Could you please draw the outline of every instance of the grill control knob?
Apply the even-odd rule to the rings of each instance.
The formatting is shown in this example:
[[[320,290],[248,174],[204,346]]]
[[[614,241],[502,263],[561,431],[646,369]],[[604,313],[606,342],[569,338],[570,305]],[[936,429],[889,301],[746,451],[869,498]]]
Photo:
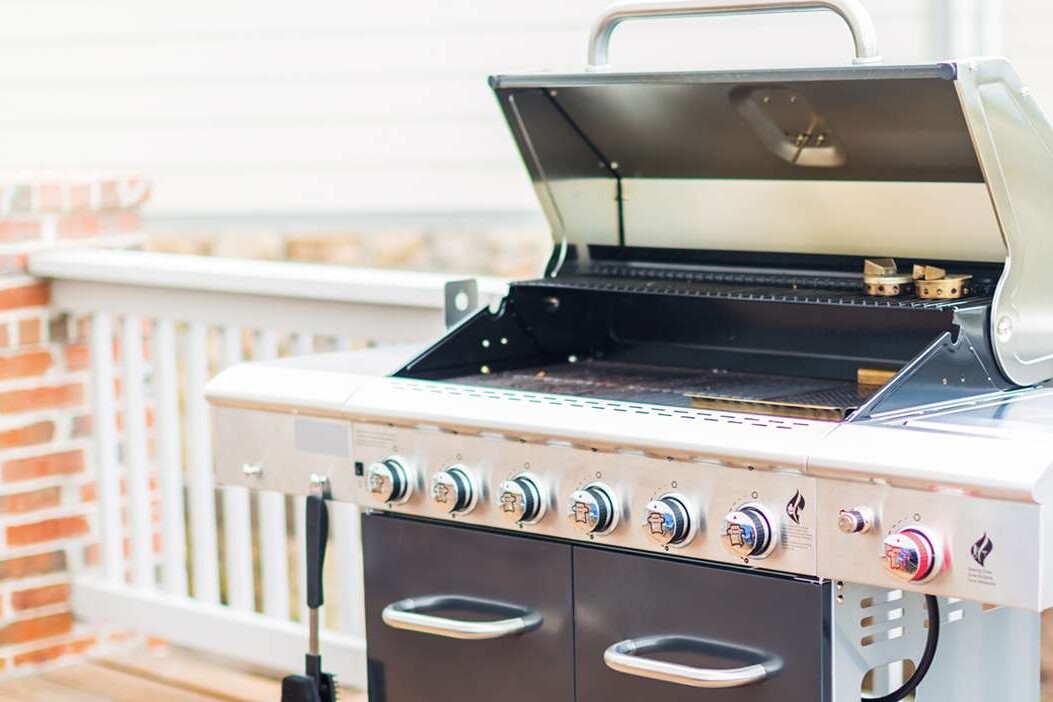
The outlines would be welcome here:
[[[648,503],[645,507],[644,518],[641,526],[645,535],[658,546],[673,545],[677,546],[686,545],[694,535],[694,526],[689,503],[679,495],[668,494]]]
[[[528,474],[521,474],[511,479],[503,482],[500,486],[496,502],[497,507],[504,519],[513,524],[525,523],[530,524],[538,523],[544,515],[545,504],[536,479]]]
[[[943,549],[941,540],[931,531],[921,526],[910,526],[893,533],[884,539],[884,549],[883,558],[886,571],[894,577],[905,582],[922,583],[934,579],[943,568]]]
[[[379,503],[390,503],[401,504],[408,500],[412,491],[412,485],[402,461],[398,457],[392,456],[370,465],[367,474],[367,488],[372,497]]]
[[[431,482],[431,502],[440,510],[447,513],[468,513],[475,507],[477,495],[470,477],[463,466],[455,465],[435,474]]]
[[[592,483],[572,493],[568,504],[567,517],[573,526],[583,533],[602,535],[612,532],[617,524],[617,504],[609,488],[601,483]]]
[[[859,534],[869,532],[873,526],[874,522],[873,511],[866,507],[856,507],[856,508],[840,511],[838,517],[838,527],[841,532],[847,534]]]
[[[778,541],[777,523],[769,511],[758,503],[747,503],[727,515],[724,519],[722,529],[722,539],[726,548],[735,555],[741,558],[765,559],[774,551]]]

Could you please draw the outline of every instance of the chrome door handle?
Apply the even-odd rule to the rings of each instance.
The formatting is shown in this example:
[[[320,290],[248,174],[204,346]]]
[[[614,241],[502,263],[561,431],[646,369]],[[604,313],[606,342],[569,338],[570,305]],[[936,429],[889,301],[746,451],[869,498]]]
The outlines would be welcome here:
[[[590,31],[587,66],[589,70],[603,70],[608,67],[610,39],[615,28],[626,20],[754,14],[827,10],[840,16],[848,26],[854,41],[857,64],[879,63],[881,59],[875,27],[871,17],[859,0],[663,0],[659,2],[644,2],[630,0],[609,5],[596,20]]]
[[[604,662],[610,669],[630,675],[692,687],[717,689],[743,687],[760,683],[776,674],[783,666],[780,658],[757,650],[737,645],[680,636],[654,636],[625,640],[611,645],[604,653]],[[641,654],[665,650],[694,650],[702,653],[747,661],[745,666],[731,668],[700,668],[643,657]]]
[[[524,634],[541,626],[543,619],[537,612],[521,607],[481,599],[455,596],[429,596],[404,599],[387,605],[382,612],[382,621],[391,628],[462,640],[491,640]],[[485,612],[495,612],[506,616],[502,619],[483,621],[456,619],[427,614],[428,610],[449,609],[453,608]]]

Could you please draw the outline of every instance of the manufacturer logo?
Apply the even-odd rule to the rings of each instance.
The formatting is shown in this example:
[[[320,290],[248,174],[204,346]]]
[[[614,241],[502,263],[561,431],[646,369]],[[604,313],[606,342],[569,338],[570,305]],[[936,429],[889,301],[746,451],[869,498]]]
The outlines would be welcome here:
[[[516,512],[518,499],[516,495],[509,493],[504,493],[501,497],[501,501],[502,511],[506,513],[512,513]]]
[[[384,476],[376,474],[371,474],[368,480],[368,488],[370,492],[378,494],[383,492],[385,488],[385,483],[386,481]]]
[[[747,540],[746,530],[742,525],[736,524],[729,524],[726,530],[727,539],[730,546],[736,548],[750,545]]]
[[[985,532],[980,539],[972,545],[971,550],[972,557],[981,567],[985,567],[985,562],[992,552],[994,547],[991,540]]]
[[[573,505],[571,511],[574,515],[575,523],[588,524],[591,510],[590,506],[584,502],[576,501]]]
[[[650,533],[656,535],[663,535],[667,532],[665,516],[657,512],[652,512],[647,518],[647,523],[650,529]]]
[[[801,521],[801,514],[805,508],[806,502],[804,498],[798,490],[787,504],[786,508],[786,512],[790,519],[796,524],[800,525]]]

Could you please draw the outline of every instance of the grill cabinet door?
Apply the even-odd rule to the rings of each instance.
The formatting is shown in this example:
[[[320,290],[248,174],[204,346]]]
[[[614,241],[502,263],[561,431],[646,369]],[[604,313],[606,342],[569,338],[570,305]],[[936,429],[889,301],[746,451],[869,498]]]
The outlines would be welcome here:
[[[491,700],[505,702],[570,702],[574,699],[571,549],[568,545],[380,515],[365,515],[362,520],[370,702],[463,702],[467,700]],[[446,623],[463,621],[492,623],[540,615],[541,625],[525,633],[497,638],[465,640],[391,627],[382,618],[385,607],[412,597],[419,602],[440,596],[446,599],[437,609],[419,608],[425,615],[439,617]],[[518,611],[469,606],[471,601],[505,604]],[[403,604],[411,622],[418,607]]]
[[[578,547],[574,548],[577,690],[577,702],[635,702],[652,699],[674,702],[821,702],[828,699],[827,628],[828,586],[768,575],[672,561],[665,559]],[[715,673],[718,678],[739,669],[743,678],[751,678],[752,665],[776,660],[778,670],[762,681],[718,689],[689,686],[612,670],[605,662],[605,650],[626,640],[655,647],[621,660],[638,667],[656,660],[681,664],[701,673]]]

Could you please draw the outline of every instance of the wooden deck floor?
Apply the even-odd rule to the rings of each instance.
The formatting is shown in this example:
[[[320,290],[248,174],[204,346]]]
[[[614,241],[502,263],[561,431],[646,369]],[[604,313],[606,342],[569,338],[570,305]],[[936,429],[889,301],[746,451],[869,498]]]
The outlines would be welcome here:
[[[168,648],[131,652],[127,654],[93,658],[87,662],[23,678],[0,680],[0,702],[280,702],[280,683],[276,678],[244,672],[206,659],[191,652]],[[357,691],[343,690],[340,695],[340,702],[366,702],[366,694]]]

